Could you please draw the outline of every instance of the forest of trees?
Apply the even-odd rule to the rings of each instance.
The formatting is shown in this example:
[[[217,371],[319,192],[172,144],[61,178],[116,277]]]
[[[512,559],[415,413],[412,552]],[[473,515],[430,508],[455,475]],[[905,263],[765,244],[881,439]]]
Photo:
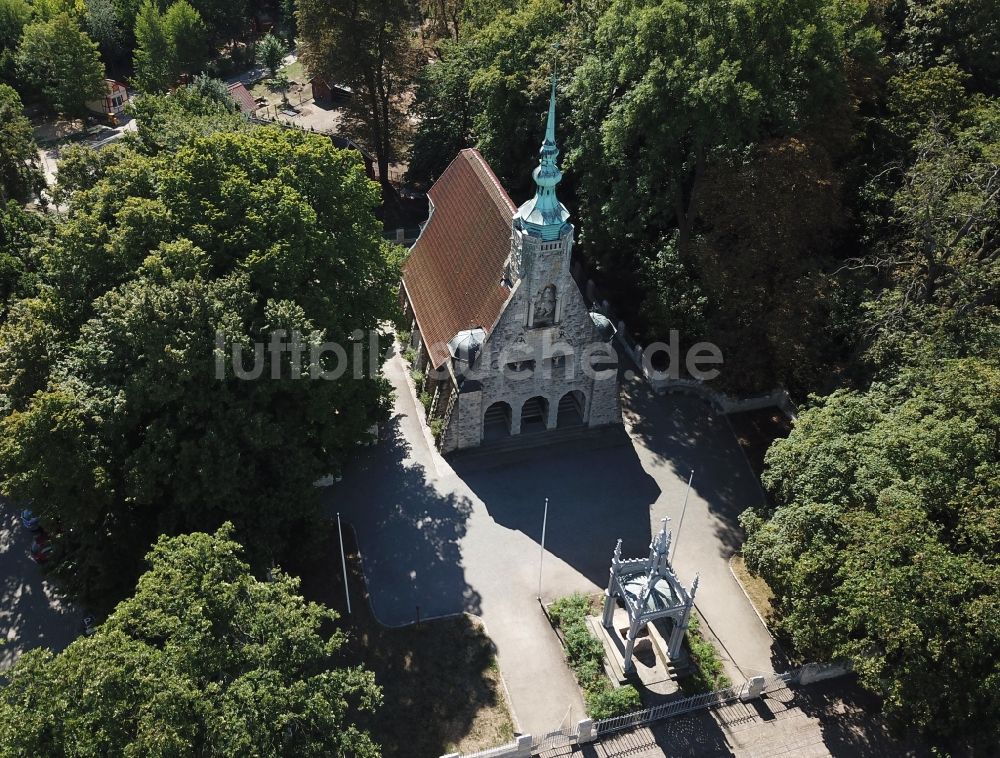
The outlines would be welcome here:
[[[59,654],[38,650],[21,657],[0,690],[0,754],[50,754],[379,755],[372,738],[352,726],[353,715],[380,701],[370,674],[341,660],[342,631],[329,636],[330,612],[302,601],[294,581],[272,567],[309,551],[326,533],[315,480],[338,469],[388,407],[388,383],[370,369],[382,347],[366,338],[395,313],[398,254],[381,236],[378,187],[367,179],[359,154],[334,148],[328,138],[270,127],[250,127],[211,80],[198,80],[170,95],[146,95],[135,107],[137,132],[98,152],[81,145],[65,147],[52,197],[62,209],[22,205],[44,182],[32,159],[36,150],[16,92],[0,84],[0,117],[4,118],[0,173],[6,205],[0,210],[0,479],[8,503],[31,505],[42,518],[54,551],[44,567],[64,593],[108,621]],[[342,378],[328,381],[244,381],[236,371],[259,360],[262,375],[290,376],[289,353],[255,353],[275,332],[302,335],[303,345],[358,342],[349,355],[306,356],[311,371],[347,361]]]
[[[428,187],[462,147],[477,146],[517,203],[528,197],[551,73],[558,72],[559,136],[566,174],[559,194],[574,216],[579,260],[642,343],[678,329],[686,342],[713,341],[726,357],[717,388],[742,396],[785,386],[802,407],[791,433],[768,451],[763,479],[769,502],[745,503],[746,564],[775,590],[776,632],[799,660],[847,657],[898,727],[915,727],[943,750],[996,746],[1000,642],[1000,18],[996,0],[400,0],[363,0],[337,7],[315,0],[271,4],[278,32],[257,51],[270,70],[285,45],[297,44],[308,72],[353,88],[344,127],[376,156],[384,186],[367,181],[357,156],[303,133],[251,126],[234,112],[219,81],[203,77],[165,95],[181,79],[238,58],[256,35],[248,21],[260,7],[249,0],[0,0],[0,478],[5,496],[41,504],[62,526],[55,572],[69,593],[109,609],[130,599],[151,548],[152,574],[170,551],[205,550],[204,540],[240,540],[253,571],[280,559],[318,511],[311,482],[344,456],[388,403],[384,380],[318,383],[213,381],[214,333],[246,346],[276,327],[342,340],[393,317],[398,263],[375,215],[396,199],[387,177],[389,161],[407,160],[409,182]],[[24,102],[73,116],[96,91],[108,66],[148,93],[133,106],[137,133],[98,153],[80,146],[64,150],[53,206],[30,205],[44,184]],[[0,714],[49,698],[54,676],[76,681],[88,671],[79,650],[62,659],[28,658],[31,672],[0,704]],[[118,608],[107,634],[128,635],[130,655],[149,654]],[[0,739],[42,741],[31,722]],[[161,536],[214,531],[230,521],[224,532],[157,544]],[[200,739],[218,726],[207,711],[198,717]],[[92,655],[108,654],[103,631]]]

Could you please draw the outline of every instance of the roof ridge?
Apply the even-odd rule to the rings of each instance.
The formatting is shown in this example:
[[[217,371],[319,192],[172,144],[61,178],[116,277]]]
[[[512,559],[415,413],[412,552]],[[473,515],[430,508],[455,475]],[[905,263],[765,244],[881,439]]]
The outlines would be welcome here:
[[[447,343],[461,330],[477,328],[492,332],[509,299],[509,292],[502,284],[504,267],[510,253],[511,223],[516,207],[481,154],[476,149],[468,148],[459,152],[428,192],[434,208],[403,266],[404,288],[435,369],[449,359]]]
[[[466,148],[461,151],[462,154],[470,154],[484,171],[496,190],[498,191],[500,198],[504,201],[511,213],[515,212],[517,208],[505,189],[499,181],[492,169],[477,148]]]

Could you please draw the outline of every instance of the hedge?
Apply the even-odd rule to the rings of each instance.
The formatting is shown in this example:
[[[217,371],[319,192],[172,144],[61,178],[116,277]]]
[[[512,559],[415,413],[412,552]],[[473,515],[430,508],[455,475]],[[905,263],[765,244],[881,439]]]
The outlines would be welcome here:
[[[591,609],[590,599],[578,593],[556,600],[549,608],[549,615],[560,629],[570,665],[584,693],[584,698],[588,714],[592,719],[601,719],[628,713],[642,708],[639,692],[631,684],[615,689],[605,675],[603,669],[604,653],[603,644],[590,633],[585,620]]]

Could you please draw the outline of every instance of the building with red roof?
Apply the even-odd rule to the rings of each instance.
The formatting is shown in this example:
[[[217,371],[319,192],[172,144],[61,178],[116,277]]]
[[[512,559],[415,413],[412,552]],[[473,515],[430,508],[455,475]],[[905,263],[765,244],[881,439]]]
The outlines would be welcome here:
[[[241,82],[230,83],[227,88],[230,96],[240,112],[246,115],[253,115],[257,109],[257,104],[251,94]]]
[[[555,135],[555,85],[553,81],[545,140],[542,144],[539,166],[534,170],[535,196],[519,207],[514,204],[478,150],[462,150],[428,192],[430,214],[403,267],[402,292],[405,312],[411,319],[411,345],[416,351],[415,367],[423,378],[418,390],[432,397],[428,415],[443,453],[471,447],[505,437],[572,426],[621,423],[616,353],[610,344],[616,330],[600,313],[590,312],[569,268],[574,234],[568,211],[556,197],[556,186],[561,179]]]

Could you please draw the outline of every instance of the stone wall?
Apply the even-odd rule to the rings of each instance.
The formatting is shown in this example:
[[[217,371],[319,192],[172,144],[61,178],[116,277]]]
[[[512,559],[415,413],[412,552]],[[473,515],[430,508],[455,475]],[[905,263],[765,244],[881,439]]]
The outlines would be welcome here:
[[[596,375],[584,364],[588,359],[586,350],[598,337],[585,302],[570,273],[569,258],[573,242],[570,226],[562,239],[556,242],[544,242],[515,230],[512,241],[512,261],[509,270],[521,272],[523,277],[513,288],[510,300],[486,342],[477,364],[478,374],[476,382],[463,386],[440,446],[444,452],[480,445],[482,440],[484,416],[490,406],[500,401],[510,407],[511,435],[520,433],[523,408],[528,401],[539,396],[547,406],[546,428],[557,429],[560,400],[574,390],[583,396],[582,419],[588,426],[621,423],[619,390],[616,371],[603,371]],[[554,287],[556,292],[554,324],[537,326],[540,302],[546,287]],[[533,368],[520,372],[506,369],[517,360],[534,361]],[[548,359],[563,355],[563,365],[552,365]]]

